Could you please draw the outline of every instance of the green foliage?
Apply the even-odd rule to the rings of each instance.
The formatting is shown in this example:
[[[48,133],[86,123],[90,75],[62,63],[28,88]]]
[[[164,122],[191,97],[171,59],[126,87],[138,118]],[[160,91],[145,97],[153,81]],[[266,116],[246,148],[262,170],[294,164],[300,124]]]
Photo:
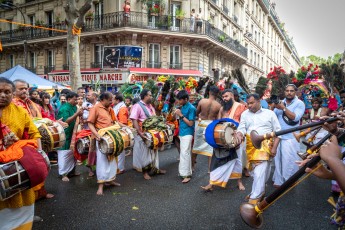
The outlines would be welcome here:
[[[155,81],[151,79],[147,80],[147,81],[143,87],[145,89],[147,89],[151,91],[153,98],[157,98],[156,97],[158,93],[158,86],[156,86]]]
[[[225,36],[224,35],[220,35],[218,38],[220,42],[224,42],[225,40]]]
[[[341,53],[337,53],[332,56],[330,56],[326,59],[315,55],[311,55],[304,57],[306,56],[301,57],[301,59],[302,65],[307,66],[311,63],[312,63],[315,65],[319,65],[319,66],[324,63],[332,64],[333,63],[338,63],[341,58],[342,54]]]
[[[267,84],[269,80],[270,79],[268,79],[264,77],[260,77],[256,85],[255,90],[256,93],[259,94],[260,97],[262,97],[264,93],[267,88]]]

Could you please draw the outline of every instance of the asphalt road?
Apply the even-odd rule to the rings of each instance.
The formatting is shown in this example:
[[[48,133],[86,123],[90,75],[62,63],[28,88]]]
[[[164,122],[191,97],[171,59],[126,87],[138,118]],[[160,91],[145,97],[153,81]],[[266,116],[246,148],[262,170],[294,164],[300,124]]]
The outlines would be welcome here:
[[[247,191],[239,191],[236,187],[236,181],[230,181],[226,189],[216,188],[213,192],[207,193],[203,192],[199,187],[208,183],[209,176],[207,172],[207,158],[203,156],[198,157],[196,170],[191,181],[187,184],[182,184],[178,174],[177,150],[173,148],[160,153],[160,167],[168,170],[166,175],[157,176],[146,182],[140,174],[131,169],[132,156],[126,157],[126,173],[117,177],[117,181],[121,183],[122,187],[106,187],[103,196],[96,196],[97,185],[95,178],[88,179],[87,169],[83,166],[78,166],[81,176],[72,178],[69,182],[62,182],[58,177],[57,166],[53,166],[46,183],[46,189],[55,195],[53,199],[37,201],[35,213],[43,218],[43,222],[34,223],[33,229],[127,229],[251,229],[242,222],[239,212],[240,205],[251,188],[252,178],[244,178],[244,183]],[[311,176],[265,211],[263,215],[264,223],[263,229],[337,229],[329,224],[329,217],[332,213],[332,207],[326,202],[331,186],[330,181],[322,180]],[[273,191],[271,180],[267,187],[267,194]]]

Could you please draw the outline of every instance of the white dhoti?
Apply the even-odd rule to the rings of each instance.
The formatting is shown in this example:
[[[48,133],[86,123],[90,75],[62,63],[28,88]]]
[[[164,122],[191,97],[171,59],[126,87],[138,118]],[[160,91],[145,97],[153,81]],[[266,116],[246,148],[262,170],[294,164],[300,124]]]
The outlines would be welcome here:
[[[62,176],[66,176],[74,169],[76,165],[76,161],[72,150],[58,150],[58,167],[59,175]]]
[[[115,156],[114,158],[113,156],[111,160],[108,159],[107,155],[101,153],[98,146],[98,142],[97,141],[96,146],[97,162],[96,167],[97,183],[101,183],[110,182],[116,179],[117,168],[117,164]]]
[[[204,136],[204,131],[208,125],[213,121],[211,120],[203,120],[201,121],[196,121],[194,139],[194,143],[192,153],[204,155],[208,156],[212,156],[213,151],[213,147],[212,147],[205,141]]]
[[[236,151],[237,158],[230,157],[225,159],[217,159],[215,155],[215,153],[212,157],[211,162],[210,183],[210,184],[218,186],[225,188],[229,179],[240,179],[242,176],[242,157],[243,145],[241,145]],[[215,151],[228,151],[230,150],[222,149],[215,149]]]
[[[125,169],[125,151],[124,151],[118,156],[117,167],[118,165],[118,170],[120,171],[124,171]]]
[[[299,167],[295,162],[299,160],[300,160],[300,158],[297,153],[298,153],[300,149],[300,145],[297,141],[296,139],[287,139],[289,140],[281,139],[277,149],[277,153],[274,159],[275,166],[275,170],[273,176],[273,181],[275,185],[280,185],[282,184],[291,177],[294,173],[298,171]]]
[[[188,178],[192,176],[192,168],[191,151],[193,135],[186,135],[184,136],[179,136],[180,140],[180,153],[179,172],[179,176],[180,176],[184,178]]]
[[[29,206],[25,206],[18,208],[5,208],[1,210],[0,211],[0,218],[1,222],[0,226],[0,230],[17,229],[31,229],[32,227],[34,215],[34,204],[33,204]]]
[[[144,168],[146,170],[150,165],[158,169],[159,169],[159,163],[158,150],[152,150],[148,148],[142,139],[138,134],[134,137],[133,158],[133,168],[137,170],[142,172]]]
[[[249,196],[251,200],[255,200],[260,198],[264,195],[265,191],[265,186],[268,179],[269,179],[271,167],[270,165],[270,161],[261,161],[263,162],[256,165],[252,165],[253,170],[251,171],[251,175],[253,178],[252,190]]]

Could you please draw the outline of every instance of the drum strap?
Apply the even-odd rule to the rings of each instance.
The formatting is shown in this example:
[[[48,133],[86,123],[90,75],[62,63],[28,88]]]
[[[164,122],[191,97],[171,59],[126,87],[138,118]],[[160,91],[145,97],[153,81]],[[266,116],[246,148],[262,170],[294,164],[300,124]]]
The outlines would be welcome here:
[[[138,102],[139,106],[140,105],[144,112],[147,118],[151,117],[151,116],[146,107],[142,102]]]

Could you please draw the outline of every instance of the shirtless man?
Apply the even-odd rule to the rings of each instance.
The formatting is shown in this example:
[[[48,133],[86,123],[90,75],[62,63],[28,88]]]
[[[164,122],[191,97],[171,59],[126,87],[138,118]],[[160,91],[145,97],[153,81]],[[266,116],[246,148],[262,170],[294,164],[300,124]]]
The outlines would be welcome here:
[[[192,165],[193,169],[195,168],[196,154],[201,154],[206,156],[211,157],[213,153],[213,148],[205,142],[203,136],[203,132],[206,128],[208,124],[210,124],[213,120],[217,119],[219,111],[222,105],[217,101],[217,97],[219,93],[219,89],[215,86],[211,86],[209,92],[209,98],[200,100],[197,108],[196,115],[198,118],[198,122],[197,120],[196,125],[194,139],[194,143],[192,153]]]

